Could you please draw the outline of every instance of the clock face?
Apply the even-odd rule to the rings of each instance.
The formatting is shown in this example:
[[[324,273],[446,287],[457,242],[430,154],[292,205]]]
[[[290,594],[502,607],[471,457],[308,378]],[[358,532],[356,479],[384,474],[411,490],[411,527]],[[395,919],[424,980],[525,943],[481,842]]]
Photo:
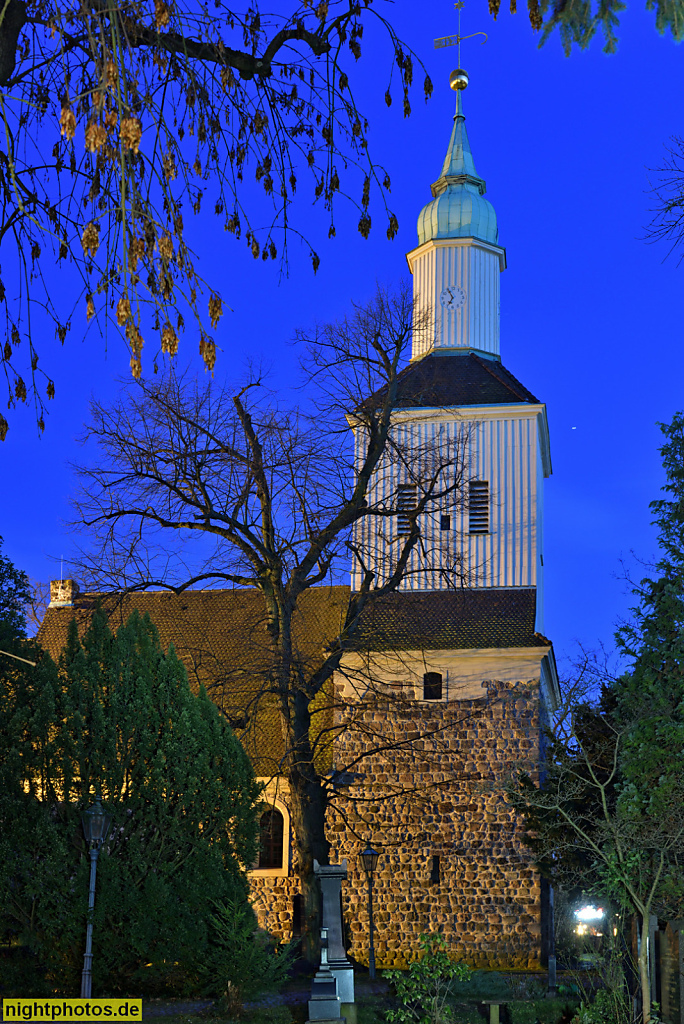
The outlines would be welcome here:
[[[446,309],[451,311],[455,311],[463,307],[466,296],[462,288],[452,285],[444,288],[440,295],[440,301],[442,306]]]

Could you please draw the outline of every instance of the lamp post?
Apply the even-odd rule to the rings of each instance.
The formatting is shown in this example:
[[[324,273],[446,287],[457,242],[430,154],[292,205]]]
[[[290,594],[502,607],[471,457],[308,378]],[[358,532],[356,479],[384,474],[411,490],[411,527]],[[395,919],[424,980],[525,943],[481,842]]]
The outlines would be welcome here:
[[[370,979],[375,979],[374,925],[373,916],[373,879],[379,856],[379,853],[372,849],[369,842],[368,847],[361,854],[362,860],[368,881],[368,903],[370,936],[369,953],[369,975]]]
[[[93,914],[95,893],[97,862],[100,849],[106,838],[111,824],[111,815],[106,813],[98,795],[93,806],[83,813],[82,820],[84,835],[89,848],[91,866],[90,875],[87,931],[81,986],[81,998],[90,998],[92,989],[92,952]]]

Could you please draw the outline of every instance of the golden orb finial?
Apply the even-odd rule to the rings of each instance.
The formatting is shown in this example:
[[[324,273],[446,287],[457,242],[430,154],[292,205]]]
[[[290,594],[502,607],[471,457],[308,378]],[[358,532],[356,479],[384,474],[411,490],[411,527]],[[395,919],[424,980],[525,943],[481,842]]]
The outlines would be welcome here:
[[[461,68],[451,71],[449,78],[449,84],[451,89],[455,91],[465,90],[469,83],[469,78],[467,72]]]

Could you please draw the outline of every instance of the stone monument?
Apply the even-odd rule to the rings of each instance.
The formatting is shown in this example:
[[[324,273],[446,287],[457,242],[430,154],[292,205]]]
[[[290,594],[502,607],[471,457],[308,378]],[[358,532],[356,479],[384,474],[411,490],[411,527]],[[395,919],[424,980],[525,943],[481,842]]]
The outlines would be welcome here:
[[[343,938],[342,907],[341,884],[347,877],[347,861],[345,857],[340,864],[322,866],[314,859],[314,872],[319,881],[322,899],[322,925],[327,931],[328,940],[327,959],[330,971],[337,981],[337,989],[342,1006],[342,1011],[346,1016],[349,1024],[356,1024],[356,1015],[353,967],[347,958]]]
[[[332,1022],[345,1021],[346,1024],[346,1019],[341,1017],[341,1002],[338,992],[337,982],[329,968],[328,961],[328,931],[324,926],[321,930],[321,962],[312,984],[312,996],[308,1003],[309,1018],[306,1024],[332,1024]]]

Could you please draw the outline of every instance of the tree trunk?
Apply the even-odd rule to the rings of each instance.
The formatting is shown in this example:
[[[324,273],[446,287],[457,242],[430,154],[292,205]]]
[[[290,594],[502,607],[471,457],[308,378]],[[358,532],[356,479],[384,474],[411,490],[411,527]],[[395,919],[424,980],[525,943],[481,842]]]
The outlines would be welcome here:
[[[16,51],[20,32],[26,22],[26,3],[22,0],[8,0],[7,4],[0,5],[0,15],[4,7],[4,17],[0,23],[0,86],[5,86],[10,81],[15,68],[16,60]]]
[[[638,962],[642,1004],[642,1016],[643,1024],[650,1024],[651,1018],[651,991],[649,967],[649,914],[642,914],[642,920]]]
[[[295,766],[290,772],[290,790],[292,806],[292,818],[298,861],[298,872],[301,884],[302,900],[302,956],[311,964],[317,964],[320,957],[320,889],[314,873],[314,859],[322,865],[328,865],[330,845],[325,836],[325,814],[327,801],[324,789],[318,779],[305,779]]]
[[[302,894],[302,955],[310,964],[317,964],[320,957],[320,891],[314,872],[314,859],[322,865],[328,865],[330,845],[325,834],[327,795],[323,780],[317,774],[310,736],[311,721],[309,696],[301,691],[290,694],[287,710],[288,779],[290,788],[292,822]]]
[[[313,865],[309,871],[306,865],[302,865],[299,872],[302,897],[302,944],[301,955],[306,964],[312,967],[316,967],[320,958],[320,891],[318,883],[313,871]]]

